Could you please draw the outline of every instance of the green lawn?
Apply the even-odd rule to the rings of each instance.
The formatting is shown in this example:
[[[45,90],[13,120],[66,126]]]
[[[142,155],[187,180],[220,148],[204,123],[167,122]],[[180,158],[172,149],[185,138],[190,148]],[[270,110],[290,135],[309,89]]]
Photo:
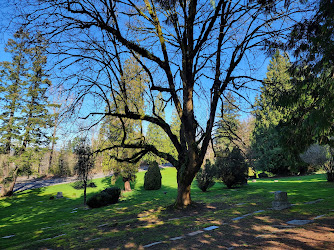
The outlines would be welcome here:
[[[132,192],[123,194],[119,203],[98,209],[88,209],[83,206],[82,190],[76,190],[69,184],[64,184],[38,189],[21,192],[9,198],[0,199],[0,248],[34,249],[43,248],[58,248],[62,249],[75,248],[106,247],[111,248],[135,248],[156,241],[164,240],[211,225],[219,225],[224,221],[229,221],[235,217],[262,209],[269,209],[274,196],[272,192],[280,190],[288,192],[290,202],[297,205],[280,213],[270,210],[263,212],[266,216],[286,218],[302,217],[308,218],[323,214],[333,214],[334,204],[333,192],[334,184],[326,182],[325,175],[315,175],[299,177],[280,178],[278,182],[271,178],[257,181],[238,189],[228,190],[221,183],[217,183],[206,193],[201,192],[194,183],[192,187],[192,198],[199,206],[185,211],[175,211],[166,208],[175,200],[177,190],[176,181],[176,171],[172,168],[162,169],[162,189],[155,191],[144,191],[143,186],[143,180],[144,172],[138,173]],[[110,178],[94,179],[97,188],[88,188],[88,197],[110,185]],[[65,198],[50,200],[57,192],[62,192]],[[303,203],[320,199],[325,199],[315,204],[305,204]],[[16,235],[10,238],[1,238],[10,235]]]

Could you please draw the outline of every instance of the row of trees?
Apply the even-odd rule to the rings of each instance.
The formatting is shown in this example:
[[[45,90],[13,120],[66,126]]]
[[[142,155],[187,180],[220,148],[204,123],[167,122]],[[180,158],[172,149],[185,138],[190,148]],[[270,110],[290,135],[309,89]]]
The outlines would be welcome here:
[[[11,194],[18,174],[25,171],[29,176],[31,165],[35,164],[39,165],[45,154],[45,146],[49,144],[51,137],[48,130],[53,126],[54,118],[49,109],[56,106],[49,102],[46,93],[51,84],[45,69],[47,62],[46,51],[47,43],[43,36],[39,33],[32,35],[20,28],[14,35],[14,39],[9,39],[5,49],[12,57],[11,61],[0,62],[0,101],[1,105],[0,122],[0,152],[5,159],[1,162],[1,195],[7,195]]]

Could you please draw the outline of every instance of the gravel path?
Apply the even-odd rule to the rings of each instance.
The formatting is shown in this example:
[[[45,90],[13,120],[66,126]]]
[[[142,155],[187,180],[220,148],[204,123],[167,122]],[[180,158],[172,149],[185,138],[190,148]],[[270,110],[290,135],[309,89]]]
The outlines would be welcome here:
[[[59,184],[68,183],[74,182],[78,180],[77,177],[63,177],[39,178],[35,178],[19,177],[17,181],[14,188],[14,192],[23,191],[25,190],[38,188],[50,186]],[[102,178],[107,176],[111,176],[113,174],[106,175],[102,173],[97,173],[99,174],[94,174],[91,179]]]

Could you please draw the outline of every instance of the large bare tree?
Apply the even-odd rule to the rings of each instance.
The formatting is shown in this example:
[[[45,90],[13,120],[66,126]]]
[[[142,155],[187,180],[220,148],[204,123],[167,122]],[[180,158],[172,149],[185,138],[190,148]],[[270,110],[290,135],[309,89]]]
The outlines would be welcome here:
[[[141,157],[150,152],[169,161],[177,170],[178,191],[175,206],[184,207],[191,204],[190,186],[204,159],[211,137],[217,106],[225,91],[229,90],[242,97],[245,89],[253,88],[251,84],[257,81],[253,74],[257,61],[256,51],[270,41],[283,38],[301,12],[297,4],[289,1],[259,0],[137,0],[30,0],[24,14],[26,27],[42,30],[45,36],[54,43],[53,52],[59,56],[59,65],[75,73],[68,77],[70,89],[78,92],[75,104],[79,106],[85,103],[90,103],[89,108],[81,109],[87,118],[95,117],[95,123],[105,116],[116,117],[122,126],[127,119],[146,121],[161,127],[170,139],[177,152],[177,158],[147,143],[144,137],[129,139],[125,126],[122,141],[103,150],[124,148],[132,150],[133,154],[122,160],[129,161],[138,161]],[[180,135],[173,134],[169,124],[159,116],[155,106],[148,110],[136,109],[135,100],[131,99],[131,90],[125,89],[123,63],[131,55],[137,59],[149,80],[149,89],[146,93],[145,102],[153,102],[158,92],[162,92],[166,103],[172,103],[181,121]],[[203,115],[206,111],[207,115],[203,123]]]

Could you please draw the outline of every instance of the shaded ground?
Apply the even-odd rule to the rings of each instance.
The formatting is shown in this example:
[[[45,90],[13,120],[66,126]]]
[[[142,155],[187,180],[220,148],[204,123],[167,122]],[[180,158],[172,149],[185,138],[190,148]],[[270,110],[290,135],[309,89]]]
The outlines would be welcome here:
[[[291,226],[285,222],[295,219],[314,219],[307,216],[291,214],[289,210],[281,211],[266,210],[260,215],[255,214],[246,218],[234,221],[229,218],[224,218],[224,213],[220,214],[219,211],[233,208],[225,203],[214,203],[208,205],[202,204],[198,204],[194,207],[185,211],[165,211],[163,217],[159,218],[150,218],[150,223],[161,223],[162,226],[153,234],[161,232],[161,241],[150,242],[157,245],[148,246],[143,244],[135,244],[135,237],[141,238],[144,237],[143,232],[137,235],[132,233],[130,238],[125,237],[123,241],[104,240],[96,244],[97,246],[112,249],[120,247],[124,249],[166,249],[334,249],[334,215],[327,214],[326,216],[315,220],[310,224],[302,226]],[[144,226],[149,220],[144,217],[150,213],[148,210],[148,214],[143,213],[143,220],[127,224],[128,229],[132,229]],[[184,227],[180,230],[177,221],[188,220],[192,222],[192,227]],[[120,230],[126,230],[126,226],[122,228],[115,224],[111,227],[106,227],[104,233]],[[202,229],[209,226],[215,225],[219,227],[211,231],[206,231]],[[188,233],[204,231],[191,237]],[[168,224],[171,220],[177,222],[174,224]],[[148,229],[146,235],[154,232]],[[179,235],[175,235],[174,231],[179,231]],[[213,218],[209,215],[216,214]]]
[[[230,224],[226,224],[212,231],[202,233],[196,236],[187,236],[181,240],[170,241],[147,248],[148,249],[334,249],[334,218],[333,216],[317,220],[316,222],[311,224],[300,227],[285,228],[289,226],[283,221],[278,219],[274,219],[264,216],[258,216],[242,221],[234,222]]]

